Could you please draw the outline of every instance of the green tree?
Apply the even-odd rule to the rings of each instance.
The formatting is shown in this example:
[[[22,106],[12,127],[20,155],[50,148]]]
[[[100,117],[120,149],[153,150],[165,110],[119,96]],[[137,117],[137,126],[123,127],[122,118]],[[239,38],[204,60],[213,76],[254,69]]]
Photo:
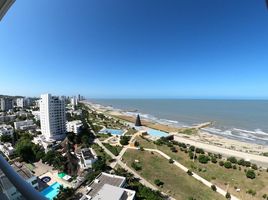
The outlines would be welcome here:
[[[160,181],[162,180],[156,179],[154,181],[155,185],[160,186],[164,185],[164,182]]]
[[[129,136],[121,136],[120,139],[120,144],[123,145],[128,145],[129,143],[129,141],[131,137]]]
[[[231,157],[227,158],[227,160],[234,164],[238,163],[237,162],[237,159],[234,157]]]
[[[227,200],[228,199],[231,199],[231,196],[229,192],[227,192],[225,196]]]
[[[141,164],[134,162],[132,162],[131,167],[137,171],[143,170],[142,169],[142,168]]]
[[[217,191],[217,187],[215,185],[211,185],[211,189],[214,191]]]
[[[228,169],[231,168],[232,168],[232,163],[230,161],[226,161],[224,164],[224,167]]]
[[[201,154],[202,155],[199,155],[198,159],[200,163],[206,164],[207,162],[208,164],[209,158],[209,157],[205,155]]]
[[[256,175],[254,171],[255,170],[247,170],[246,175],[248,178],[253,179],[257,176]]]
[[[15,147],[16,152],[19,157],[22,158],[23,161],[28,162],[34,162],[35,160],[35,152],[33,150],[33,144],[30,140],[24,139],[18,141]]]
[[[75,192],[73,188],[66,187],[65,189],[62,185],[61,185],[59,189],[59,193],[58,194],[54,199],[55,200],[67,200],[71,199],[74,194],[74,192]]]
[[[10,142],[10,144],[13,140],[12,136],[8,135],[2,135],[0,138],[1,142],[5,142],[3,143],[7,142]]]

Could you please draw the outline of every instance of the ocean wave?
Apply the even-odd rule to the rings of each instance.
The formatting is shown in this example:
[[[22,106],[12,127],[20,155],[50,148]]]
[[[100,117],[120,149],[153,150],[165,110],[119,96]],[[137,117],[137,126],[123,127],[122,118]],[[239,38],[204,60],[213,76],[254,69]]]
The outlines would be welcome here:
[[[251,142],[259,144],[267,144],[268,140],[268,134],[264,132],[260,129],[257,129],[253,131],[236,128],[229,129],[225,130],[217,128],[211,127],[207,128],[202,128],[202,130],[209,132],[209,133],[225,137],[242,141]]]

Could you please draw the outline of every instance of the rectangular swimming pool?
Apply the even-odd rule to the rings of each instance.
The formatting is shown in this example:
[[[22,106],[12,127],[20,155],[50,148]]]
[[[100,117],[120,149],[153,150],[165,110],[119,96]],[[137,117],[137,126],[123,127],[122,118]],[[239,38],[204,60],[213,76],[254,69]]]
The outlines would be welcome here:
[[[105,129],[103,130],[102,130],[98,133],[102,133],[107,134],[109,133],[113,135],[117,135],[121,136],[122,135],[124,131],[123,130],[115,129]]]
[[[169,135],[168,133],[161,131],[153,129],[151,129],[147,131],[149,135],[150,134],[151,136],[158,137],[165,137]]]
[[[42,195],[51,200],[53,200],[54,196],[55,198],[59,192],[59,187],[62,185],[57,182],[56,182],[54,183],[42,191],[41,192]]]

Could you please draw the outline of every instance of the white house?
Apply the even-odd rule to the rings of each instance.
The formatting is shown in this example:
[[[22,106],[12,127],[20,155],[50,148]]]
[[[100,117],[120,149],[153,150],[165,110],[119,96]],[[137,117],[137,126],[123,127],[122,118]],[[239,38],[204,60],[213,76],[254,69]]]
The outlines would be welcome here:
[[[14,124],[15,130],[19,130],[17,129],[22,130],[35,129],[36,127],[36,126],[33,122],[33,120],[24,120],[26,121],[22,121],[14,122]]]
[[[35,120],[40,120],[40,111],[31,111],[32,115],[34,115]]]
[[[67,128],[67,132],[72,132],[76,134],[79,134],[80,133],[83,126],[83,124],[81,120],[77,120],[73,121],[67,122],[66,126]]]
[[[2,124],[4,125],[0,125],[0,136],[4,135],[8,135],[13,136],[14,130],[12,126],[10,125]]]
[[[47,139],[44,135],[39,135],[35,137],[34,137],[32,141],[35,144],[42,146],[45,150],[45,152],[49,152],[48,151],[53,149],[58,145],[56,140],[51,139]]]
[[[137,193],[133,190],[125,189],[126,183],[126,178],[121,176],[114,175],[102,172],[102,173],[97,176],[94,181],[93,181],[86,187],[87,189],[87,193],[83,195],[81,199],[79,200],[134,200],[135,198],[135,193]]]
[[[8,157],[14,154],[14,150],[15,150],[13,147],[11,143],[3,143],[5,144],[1,144],[0,147],[0,151],[1,151]]]
[[[89,148],[83,148],[85,149],[81,149],[81,153],[78,153],[77,156],[79,159],[79,164],[82,169],[85,169],[92,168],[93,162],[94,164],[97,160],[97,155],[93,149]]]

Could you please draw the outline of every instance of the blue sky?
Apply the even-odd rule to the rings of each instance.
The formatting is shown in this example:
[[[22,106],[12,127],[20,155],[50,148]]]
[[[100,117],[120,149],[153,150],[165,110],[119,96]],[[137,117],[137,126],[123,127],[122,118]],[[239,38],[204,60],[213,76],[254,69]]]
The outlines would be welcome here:
[[[235,0],[127,0],[79,0],[75,1],[61,0],[54,1],[40,0],[29,0],[25,1],[16,1],[0,24],[0,94],[37,95],[47,92],[59,95],[63,94],[72,95],[79,93],[88,97],[107,98],[262,98],[268,99],[268,14],[264,0]]]

